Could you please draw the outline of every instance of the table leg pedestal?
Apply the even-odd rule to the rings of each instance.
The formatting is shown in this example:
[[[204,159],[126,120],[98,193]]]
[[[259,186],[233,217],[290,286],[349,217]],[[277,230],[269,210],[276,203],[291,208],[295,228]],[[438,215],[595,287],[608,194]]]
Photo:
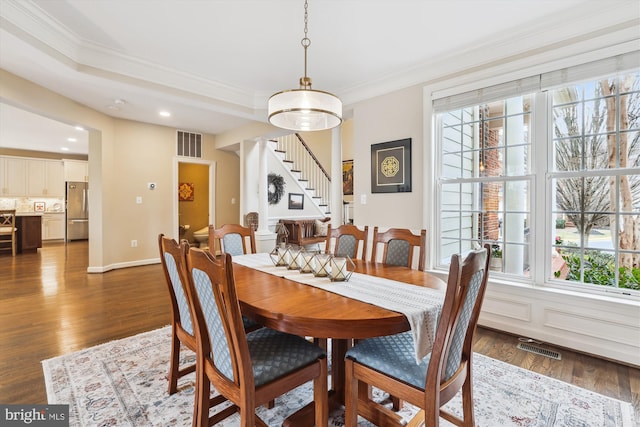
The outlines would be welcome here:
[[[329,412],[344,406],[345,390],[345,371],[344,360],[346,352],[351,345],[351,340],[341,339],[332,339],[331,346],[331,380],[332,388],[329,392]],[[283,426],[288,427],[300,427],[313,426],[315,421],[315,408],[312,402],[291,415],[284,420]]]

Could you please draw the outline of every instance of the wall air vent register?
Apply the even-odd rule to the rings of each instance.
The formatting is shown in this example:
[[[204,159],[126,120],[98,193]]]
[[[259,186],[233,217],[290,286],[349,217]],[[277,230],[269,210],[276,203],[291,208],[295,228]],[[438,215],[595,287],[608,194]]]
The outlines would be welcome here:
[[[196,158],[202,158],[202,134],[192,133],[184,131],[177,131],[177,155],[180,156]]]

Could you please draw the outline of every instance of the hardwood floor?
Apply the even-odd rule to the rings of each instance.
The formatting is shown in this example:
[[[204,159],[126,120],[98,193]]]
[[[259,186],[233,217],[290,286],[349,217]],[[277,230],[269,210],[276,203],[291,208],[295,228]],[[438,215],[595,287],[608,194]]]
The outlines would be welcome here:
[[[100,274],[87,274],[88,250],[86,240],[67,243],[46,243],[38,253],[0,256],[0,402],[6,404],[43,404],[47,402],[41,363],[42,360],[164,326],[170,323],[170,308],[160,264],[122,269]],[[634,368],[565,349],[554,348],[563,354],[560,361],[516,349],[517,337],[497,331],[479,328],[474,348],[476,352],[618,399],[633,403],[636,420],[640,420],[640,369]]]

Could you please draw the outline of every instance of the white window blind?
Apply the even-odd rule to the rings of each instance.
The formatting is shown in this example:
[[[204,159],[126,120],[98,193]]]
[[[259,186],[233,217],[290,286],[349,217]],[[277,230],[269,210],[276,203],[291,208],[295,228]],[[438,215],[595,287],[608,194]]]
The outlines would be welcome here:
[[[547,90],[569,84],[581,82],[589,80],[597,80],[602,77],[611,76],[617,73],[625,73],[640,68],[640,51],[635,51],[616,56],[550,72],[541,75],[541,90]]]
[[[449,96],[440,97],[437,92],[433,94],[433,109],[435,113],[439,113],[490,102],[515,96],[547,90],[555,87],[587,80],[594,80],[601,76],[610,76],[618,72],[621,73],[640,68],[640,51],[631,52],[554,71],[465,92]]]

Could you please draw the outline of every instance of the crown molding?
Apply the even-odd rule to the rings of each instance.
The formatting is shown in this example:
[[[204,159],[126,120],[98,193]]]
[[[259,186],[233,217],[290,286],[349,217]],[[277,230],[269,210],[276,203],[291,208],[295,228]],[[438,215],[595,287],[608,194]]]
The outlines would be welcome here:
[[[3,0],[3,6],[0,12],[0,25],[4,29],[31,46],[77,72],[107,78],[123,84],[133,84],[176,96],[184,96],[213,104],[214,109],[248,118],[255,119],[257,115],[255,108],[256,97],[254,91],[244,89],[179,71],[147,61],[142,60],[102,46],[82,40],[52,19],[31,0]]]

